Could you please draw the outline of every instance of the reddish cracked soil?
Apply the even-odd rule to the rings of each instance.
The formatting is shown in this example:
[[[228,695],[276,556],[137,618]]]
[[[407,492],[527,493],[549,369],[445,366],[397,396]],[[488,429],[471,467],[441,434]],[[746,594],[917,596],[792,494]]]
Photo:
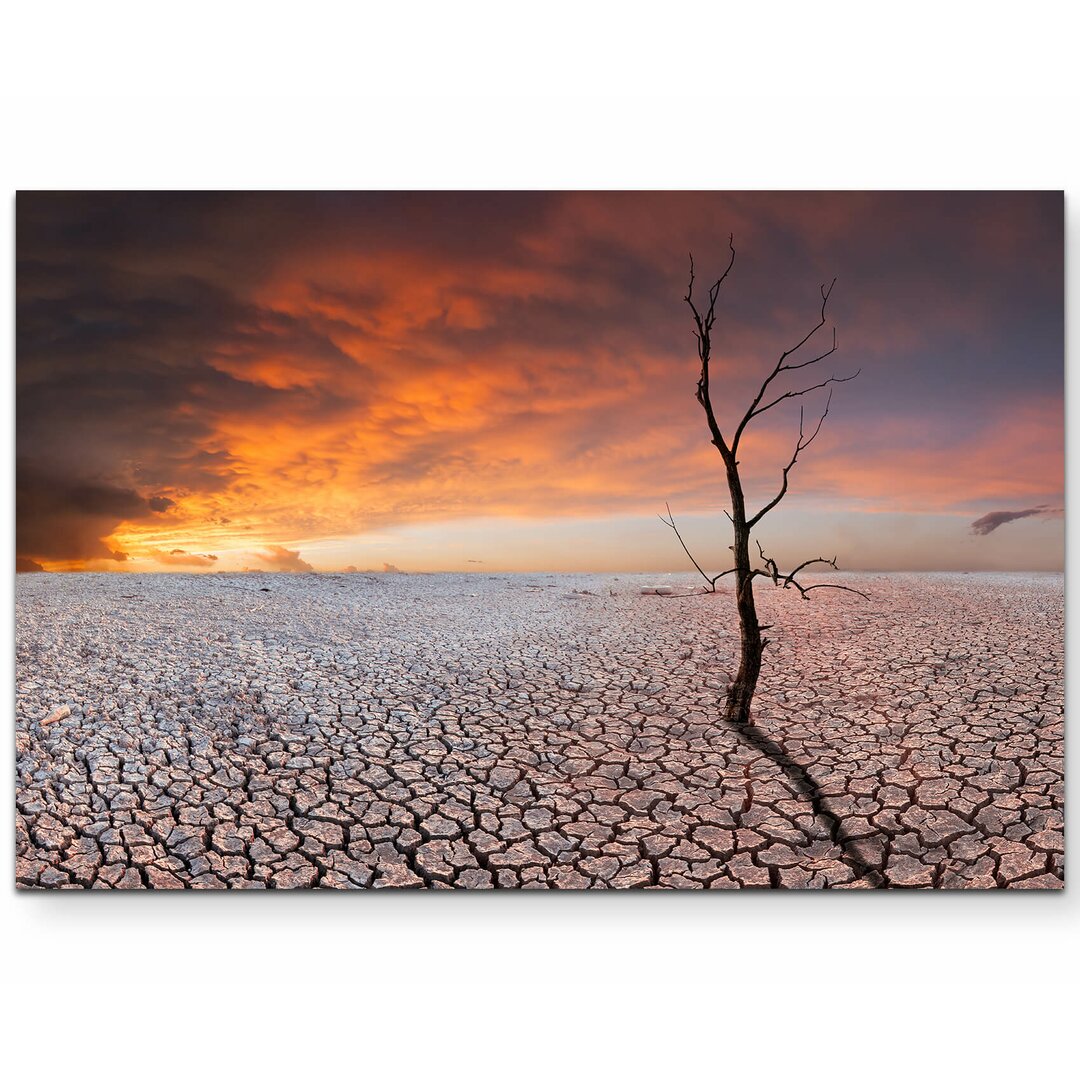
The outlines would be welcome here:
[[[17,883],[27,888],[742,888],[1061,888],[1063,884],[1063,579],[1053,574],[844,575],[837,579],[871,593],[872,601],[823,589],[811,600],[759,586],[761,619],[774,625],[751,730],[732,730],[717,718],[736,643],[731,594],[673,598],[640,595],[656,578],[622,575],[35,575],[19,575],[17,586]],[[64,704],[72,715],[43,727],[39,721]]]

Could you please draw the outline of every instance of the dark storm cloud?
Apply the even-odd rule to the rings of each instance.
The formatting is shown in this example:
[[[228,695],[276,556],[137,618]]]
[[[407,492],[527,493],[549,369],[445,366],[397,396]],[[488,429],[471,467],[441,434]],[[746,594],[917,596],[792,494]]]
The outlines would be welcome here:
[[[125,554],[108,548],[99,538],[108,534],[116,521],[149,519],[154,513],[149,501],[133,490],[36,470],[32,465],[20,459],[16,465],[16,546],[19,553],[31,553],[42,558],[54,560],[73,560],[104,559],[124,562]]]
[[[990,534],[1000,527],[1014,521],[1050,512],[1048,507],[1041,506],[1017,511],[994,511],[986,514],[979,518],[971,524],[971,529],[975,534],[984,536]]]
[[[334,390],[334,373],[356,374],[358,365],[305,323],[239,300],[212,282],[167,269],[171,251],[162,250],[163,269],[142,274],[109,259],[128,244],[138,248],[166,236],[177,244],[191,242],[184,228],[132,228],[140,213],[122,219],[91,212],[85,228],[58,225],[45,214],[39,228],[37,199],[19,199],[17,346],[18,551],[27,556],[59,560],[116,559],[121,556],[99,541],[123,521],[140,521],[177,505],[172,493],[221,491],[233,478],[234,457],[227,448],[210,448],[222,416],[284,414],[298,421],[331,416],[343,403]],[[276,388],[248,374],[267,354],[296,356],[322,373],[318,385]],[[69,212],[72,201],[63,197],[60,208]]]

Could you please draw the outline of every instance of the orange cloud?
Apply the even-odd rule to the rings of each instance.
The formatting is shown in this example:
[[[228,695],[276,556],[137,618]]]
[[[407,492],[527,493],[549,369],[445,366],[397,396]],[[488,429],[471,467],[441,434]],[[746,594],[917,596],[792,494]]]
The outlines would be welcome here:
[[[279,545],[269,545],[265,552],[255,552],[255,557],[274,571],[288,572],[312,572],[314,568],[300,557],[300,552],[291,550]]]
[[[190,568],[211,568],[217,561],[219,556],[212,554],[197,554],[178,549],[167,551],[152,549],[145,555],[160,565]]]

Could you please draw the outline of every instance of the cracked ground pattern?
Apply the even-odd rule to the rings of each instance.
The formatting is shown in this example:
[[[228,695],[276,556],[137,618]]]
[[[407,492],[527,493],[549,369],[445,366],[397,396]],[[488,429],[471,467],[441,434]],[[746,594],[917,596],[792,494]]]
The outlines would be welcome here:
[[[641,594],[656,579],[624,575],[36,575],[18,576],[16,883],[30,888],[797,888],[1060,888],[1063,884],[1063,581],[1061,575],[843,575],[873,600],[822,590],[808,603],[789,592],[759,587],[761,619],[774,624],[751,729],[727,728],[718,715],[737,642],[731,591],[682,598]],[[64,704],[71,715],[42,727],[41,720]]]

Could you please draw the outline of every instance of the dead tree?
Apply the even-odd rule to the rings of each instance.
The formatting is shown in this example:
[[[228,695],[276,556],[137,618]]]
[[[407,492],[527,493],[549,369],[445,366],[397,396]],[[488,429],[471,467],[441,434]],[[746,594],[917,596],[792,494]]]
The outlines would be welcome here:
[[[835,327],[829,348],[808,359],[792,361],[826,324],[826,310],[835,281],[821,287],[820,319],[799,342],[779,356],[728,440],[722,431],[713,406],[710,366],[717,297],[735,262],[733,235],[729,239],[730,258],[726,269],[708,291],[708,302],[701,311],[694,299],[694,263],[691,255],[688,291],[684,299],[692,312],[700,366],[696,397],[705,413],[712,444],[717,448],[725,468],[732,510],[726,513],[733,527],[734,566],[714,576],[706,574],[683,541],[670,510],[661,520],[673,530],[684,550],[714,593],[719,579],[734,574],[736,604],[740,629],[739,668],[728,690],[725,718],[733,724],[749,724],[750,708],[760,674],[764,649],[770,641],[762,635],[769,627],[758,622],[753,585],[756,577],[768,578],[774,586],[796,589],[805,600],[813,590],[830,588],[867,595],[839,584],[801,584],[797,575],[813,566],[822,564],[837,569],[836,558],[817,557],[804,561],[786,574],[757,542],[760,567],[751,564],[750,542],[752,531],[781,501],[788,492],[790,474],[800,456],[817,437],[829,412],[832,392],[830,388],[823,411],[811,429],[805,426],[804,412],[800,406],[799,434],[791,458],[782,470],[779,492],[756,512],[747,512],[738,456],[743,435],[752,421],[784,402],[855,378],[860,372],[840,377],[833,375],[804,388],[782,391],[773,383],[784,374],[809,369],[836,353],[837,347]]]

